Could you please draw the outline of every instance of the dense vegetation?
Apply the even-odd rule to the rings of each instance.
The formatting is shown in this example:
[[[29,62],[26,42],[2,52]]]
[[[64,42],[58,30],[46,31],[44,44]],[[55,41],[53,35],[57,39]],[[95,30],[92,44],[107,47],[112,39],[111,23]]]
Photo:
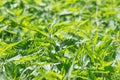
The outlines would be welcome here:
[[[120,22],[120,0],[0,0],[0,80],[120,80]]]

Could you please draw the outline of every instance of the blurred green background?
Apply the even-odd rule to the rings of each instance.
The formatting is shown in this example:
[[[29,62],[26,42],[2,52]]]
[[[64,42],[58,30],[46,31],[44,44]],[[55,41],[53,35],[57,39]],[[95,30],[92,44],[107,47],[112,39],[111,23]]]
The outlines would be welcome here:
[[[120,40],[120,0],[0,0],[0,80],[120,80]]]

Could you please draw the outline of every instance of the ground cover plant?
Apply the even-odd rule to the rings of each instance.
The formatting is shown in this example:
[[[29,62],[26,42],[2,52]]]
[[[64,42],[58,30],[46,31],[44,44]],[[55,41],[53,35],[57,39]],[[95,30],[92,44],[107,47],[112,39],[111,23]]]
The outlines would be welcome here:
[[[0,80],[120,80],[120,22],[120,0],[0,0]]]

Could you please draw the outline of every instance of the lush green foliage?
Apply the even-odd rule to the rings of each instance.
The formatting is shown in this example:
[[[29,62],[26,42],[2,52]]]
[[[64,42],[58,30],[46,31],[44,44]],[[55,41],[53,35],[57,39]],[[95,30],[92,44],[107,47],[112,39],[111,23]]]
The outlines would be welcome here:
[[[120,0],[0,0],[0,80],[120,80],[120,22]]]

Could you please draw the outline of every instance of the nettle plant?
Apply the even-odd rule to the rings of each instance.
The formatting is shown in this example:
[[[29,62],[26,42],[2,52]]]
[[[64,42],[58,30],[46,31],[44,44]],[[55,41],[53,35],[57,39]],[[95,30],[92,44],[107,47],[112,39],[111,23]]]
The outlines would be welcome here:
[[[119,21],[120,17],[119,6],[120,1],[110,0],[1,0],[0,3],[0,79],[3,80],[61,80],[120,80],[120,57],[119,59],[120,53],[120,28]]]

